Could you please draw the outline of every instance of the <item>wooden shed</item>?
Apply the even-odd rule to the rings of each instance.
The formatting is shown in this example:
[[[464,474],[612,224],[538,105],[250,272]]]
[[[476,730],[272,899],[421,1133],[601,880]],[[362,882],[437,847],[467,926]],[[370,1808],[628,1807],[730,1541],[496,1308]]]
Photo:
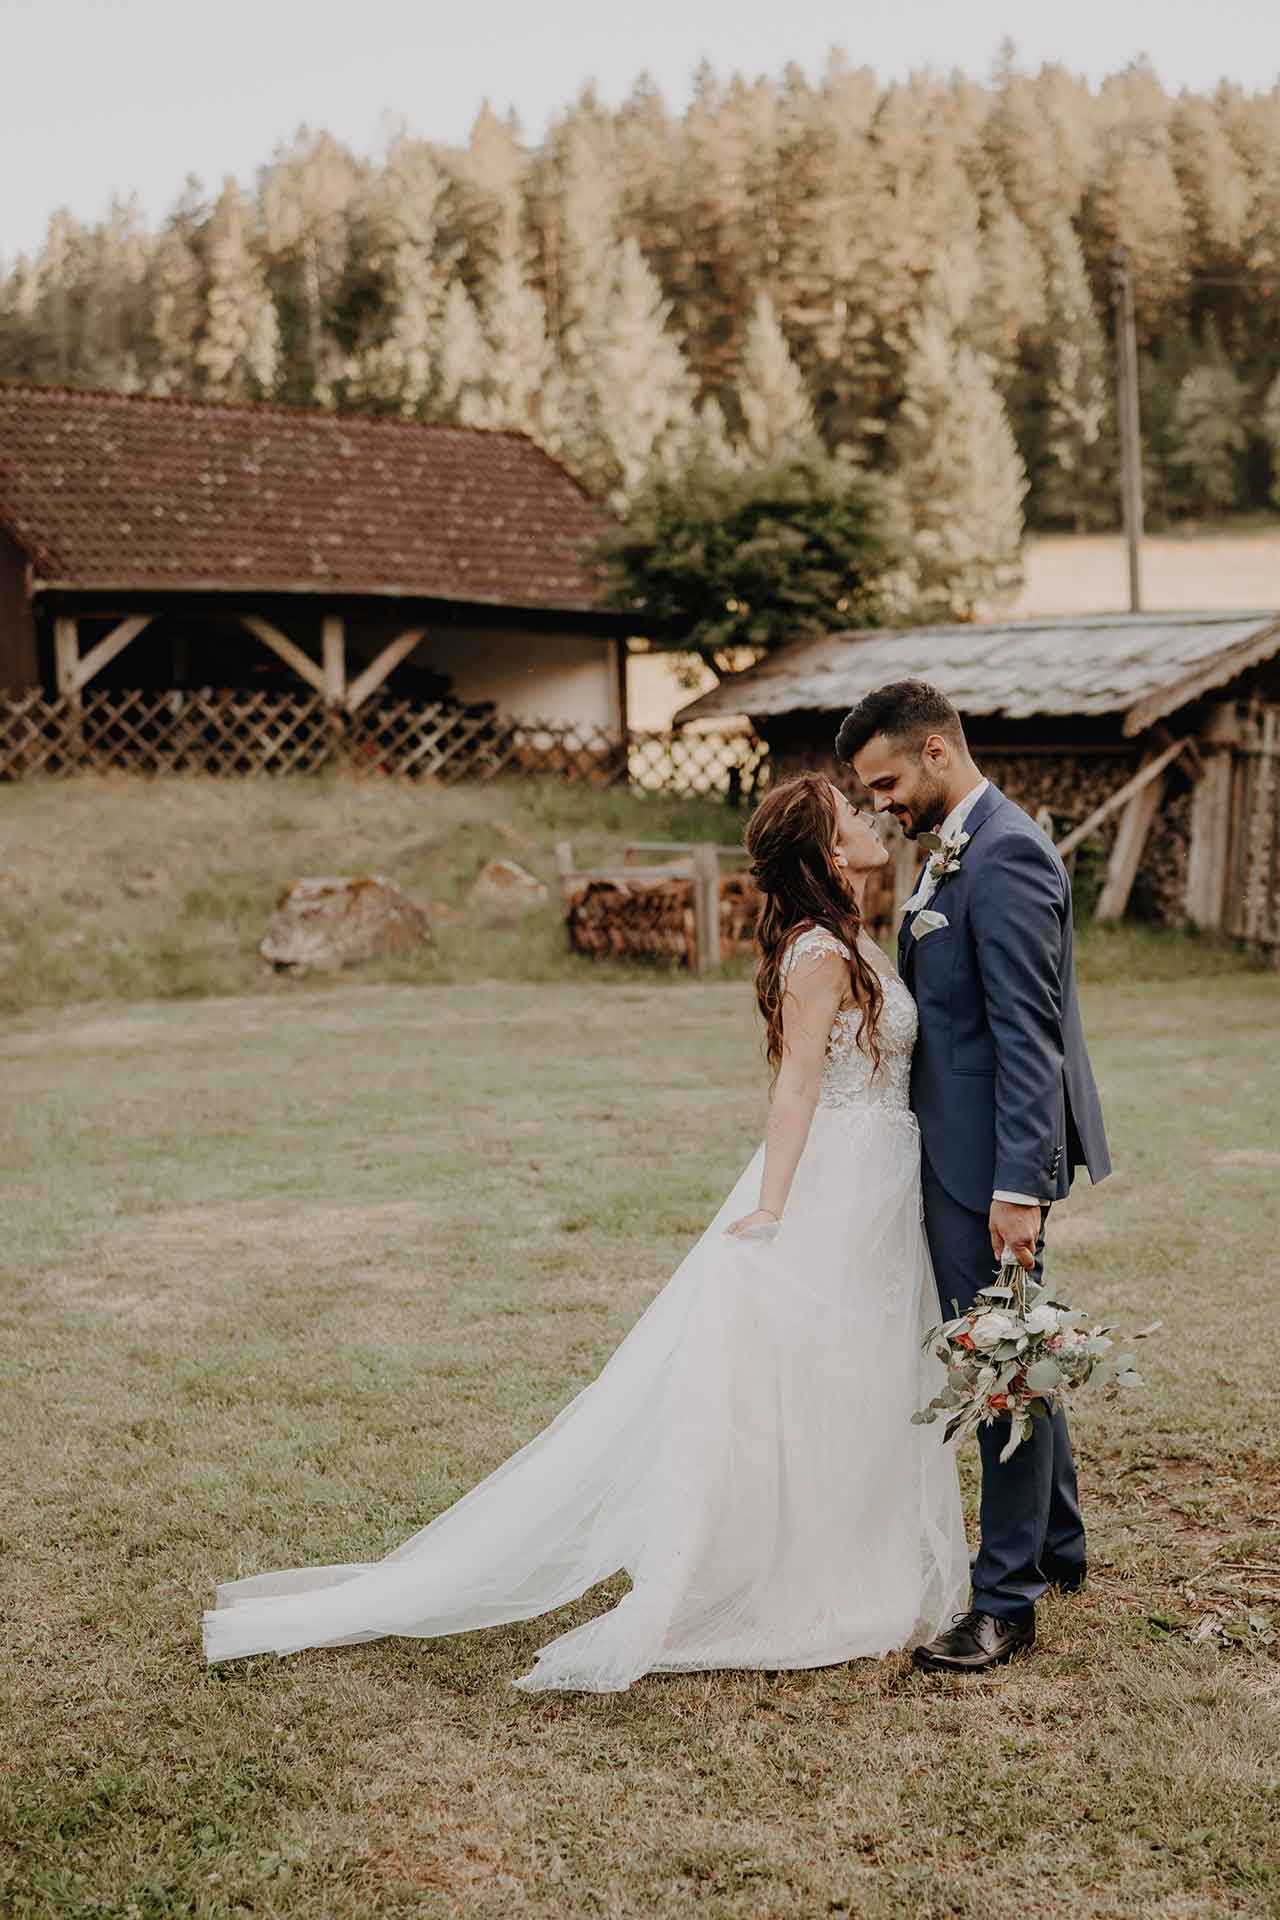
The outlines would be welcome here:
[[[0,383],[0,691],[76,698],[87,688],[304,688],[351,714],[379,688],[425,698],[491,703],[504,714],[626,735],[625,620],[603,608],[599,579],[586,555],[607,521],[567,472],[524,435],[268,406],[249,407]]]
[[[862,696],[879,685],[910,677],[925,679],[945,692],[961,712],[976,759],[1013,799],[1044,820],[1068,855],[1084,845],[1106,854],[1096,909],[1101,917],[1119,917],[1131,903],[1149,917],[1228,931],[1280,952],[1280,613],[1182,613],[1048,618],[1015,623],[856,631],[793,643],[681,709],[676,724],[745,714],[769,745],[774,777],[807,766],[836,771],[833,742],[840,719]],[[899,892],[910,876],[904,848]]]

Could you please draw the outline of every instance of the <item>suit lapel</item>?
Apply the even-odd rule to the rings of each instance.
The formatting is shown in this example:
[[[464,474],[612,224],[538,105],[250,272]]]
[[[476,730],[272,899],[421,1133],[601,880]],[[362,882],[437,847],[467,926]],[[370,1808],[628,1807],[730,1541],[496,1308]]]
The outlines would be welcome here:
[[[974,804],[964,822],[962,831],[968,835],[970,842],[1004,802],[1006,796],[991,782]],[[910,923],[914,915],[903,915],[898,936],[898,971],[903,980],[908,979],[916,944],[910,932]],[[936,888],[928,904],[945,912],[945,893],[964,876],[964,857],[962,853],[959,871],[945,880]]]

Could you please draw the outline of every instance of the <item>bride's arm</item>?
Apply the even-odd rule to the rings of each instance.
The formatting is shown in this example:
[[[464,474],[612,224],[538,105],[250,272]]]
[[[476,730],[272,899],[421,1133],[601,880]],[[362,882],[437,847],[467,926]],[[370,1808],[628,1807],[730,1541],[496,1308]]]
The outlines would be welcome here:
[[[732,1225],[730,1233],[780,1220],[817,1106],[828,1039],[835,1016],[850,987],[849,962],[839,954],[825,952],[800,959],[790,975],[783,1003],[783,1055],[771,1105],[765,1144],[765,1159],[758,1210]]]

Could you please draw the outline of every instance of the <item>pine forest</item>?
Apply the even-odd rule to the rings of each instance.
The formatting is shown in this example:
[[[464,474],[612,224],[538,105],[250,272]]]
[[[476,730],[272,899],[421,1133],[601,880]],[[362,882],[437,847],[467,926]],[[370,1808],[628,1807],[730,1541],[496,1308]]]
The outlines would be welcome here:
[[[643,77],[616,112],[586,91],[535,145],[486,106],[461,149],[400,133],[377,161],[357,158],[325,133],[303,130],[269,161],[250,192],[231,178],[211,197],[194,180],[156,232],[123,200],[94,228],[56,212],[37,256],[9,261],[0,275],[0,378],[382,412],[528,431],[597,493],[623,509],[647,478],[701,459],[733,468],[772,463],[814,443],[876,476],[910,534],[927,602],[930,564],[951,579],[956,525],[984,515],[981,597],[998,599],[1022,527],[1110,526],[1118,511],[1111,333],[1112,253],[1126,248],[1137,302],[1147,499],[1152,522],[1273,509],[1280,503],[1280,88],[1252,95],[1232,85],[1172,98],[1143,63],[1091,87],[1058,66],[1025,73],[1007,49],[988,83],[925,74],[891,86],[836,55],[817,85],[796,70],[750,83],[699,72],[689,109],[675,116]]]

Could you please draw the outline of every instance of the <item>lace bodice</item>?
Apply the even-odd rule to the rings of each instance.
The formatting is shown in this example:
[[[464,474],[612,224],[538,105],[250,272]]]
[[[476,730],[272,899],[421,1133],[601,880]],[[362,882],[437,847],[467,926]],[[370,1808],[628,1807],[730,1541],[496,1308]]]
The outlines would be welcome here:
[[[865,934],[861,953],[880,975],[884,998],[877,1033],[882,1065],[877,1071],[867,1050],[858,1043],[862,1017],[857,1007],[837,1012],[828,1040],[819,1105],[827,1108],[879,1106],[902,1112],[908,1111],[911,1059],[917,1033],[917,1013],[912,995]],[[794,938],[783,957],[782,974],[784,981],[799,961],[832,951],[849,960],[849,948],[824,928],[810,928]]]

